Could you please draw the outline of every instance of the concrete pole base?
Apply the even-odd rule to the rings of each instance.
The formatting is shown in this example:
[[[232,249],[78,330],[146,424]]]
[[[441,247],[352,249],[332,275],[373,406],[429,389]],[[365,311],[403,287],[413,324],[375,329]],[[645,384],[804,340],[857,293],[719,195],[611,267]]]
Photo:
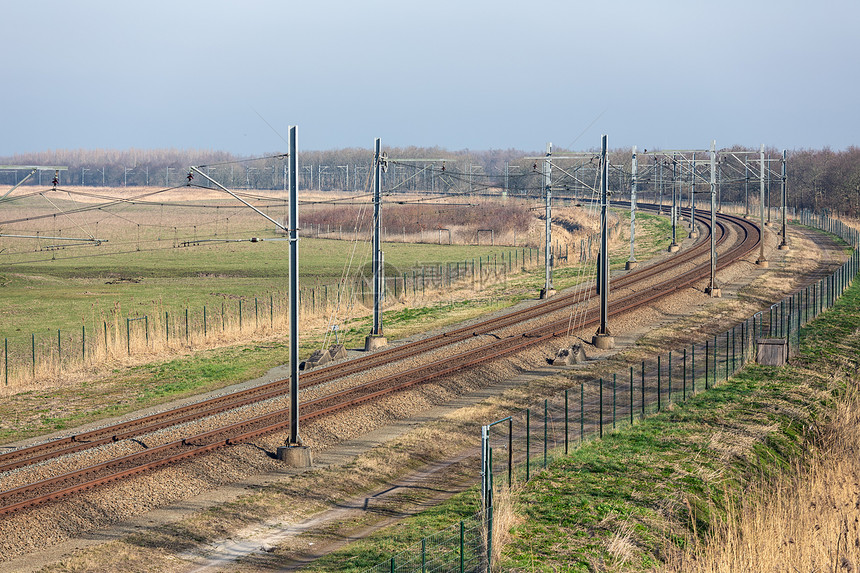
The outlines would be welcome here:
[[[767,221],[765,224],[765,226],[769,227],[773,227],[774,225],[775,224],[771,221]]]
[[[551,289],[547,290],[546,288],[542,288],[540,292],[539,297],[541,300],[550,298],[550,297],[554,296],[557,292],[555,289]]]
[[[604,334],[596,334],[593,338],[592,343],[596,348],[602,350],[606,350],[614,348],[614,337],[610,335]]]
[[[625,266],[626,270],[628,270],[635,269],[638,265],[638,261],[634,260],[628,260]]]
[[[676,253],[680,250],[680,246],[676,243],[672,243],[668,248],[668,252],[672,253]]]
[[[690,238],[694,239],[698,238],[698,232],[690,232],[688,236],[688,238]]]
[[[763,268],[768,268],[768,262],[767,260],[762,258],[763,259],[758,259],[755,264]]]
[[[778,246],[779,251],[780,250],[789,250],[790,248],[788,244],[784,242]]]
[[[312,466],[312,457],[311,448],[307,446],[297,446],[282,446],[277,448],[277,459],[284,462],[287,466],[295,468],[306,468]]]
[[[712,287],[708,286],[710,287],[706,287],[705,292],[707,294],[714,298],[721,298],[721,289],[718,287]]]
[[[380,335],[370,335],[366,337],[365,344],[365,351],[370,351],[387,346],[387,340],[384,336]]]

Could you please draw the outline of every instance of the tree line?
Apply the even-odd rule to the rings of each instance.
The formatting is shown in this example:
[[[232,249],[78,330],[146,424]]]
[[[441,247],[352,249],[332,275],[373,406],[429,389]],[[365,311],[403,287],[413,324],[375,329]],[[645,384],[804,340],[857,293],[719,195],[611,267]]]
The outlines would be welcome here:
[[[106,187],[144,186],[165,188],[186,185],[189,165],[201,166],[207,174],[228,187],[267,190],[286,190],[286,160],[283,152],[273,152],[262,158],[251,158],[214,150],[165,149],[93,150],[56,150],[0,157],[1,165],[55,165],[69,168],[59,174],[59,185]],[[409,146],[383,149],[387,159],[383,187],[389,192],[422,192],[482,195],[508,193],[514,196],[542,197],[544,186],[542,152],[511,149],[478,151]],[[805,149],[789,151],[787,164],[787,190],[789,206],[860,216],[860,148],[852,146],[845,150]],[[366,192],[370,190],[373,157],[371,148],[345,148],[333,150],[300,152],[298,174],[299,188],[326,191]],[[661,193],[668,202],[674,185],[687,197],[685,171],[689,166],[673,166],[668,155],[658,160],[643,156],[639,163],[637,189],[643,200],[657,199]],[[759,190],[758,153],[748,155],[750,164],[743,166],[727,153],[720,154],[720,200],[732,202],[757,201]],[[559,160],[553,172],[553,193],[561,196],[593,194],[598,171],[596,161],[586,155],[570,162]],[[610,153],[610,188],[619,196],[629,193],[631,185],[631,150],[617,148]],[[766,149],[769,160],[766,203],[780,205],[780,149]],[[28,170],[0,170],[0,185],[13,185],[25,177]],[[41,171],[24,184],[31,186],[51,186],[54,173]],[[700,166],[706,166],[709,157],[702,153]],[[553,155],[562,156],[568,151],[555,148]],[[194,184],[208,185],[204,178],[197,177]],[[740,145],[726,151],[742,151]]]

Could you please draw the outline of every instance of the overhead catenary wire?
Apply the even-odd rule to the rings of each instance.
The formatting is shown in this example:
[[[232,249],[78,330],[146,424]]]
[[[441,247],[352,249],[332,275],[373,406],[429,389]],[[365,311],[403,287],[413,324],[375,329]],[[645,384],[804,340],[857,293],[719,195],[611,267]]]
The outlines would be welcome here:
[[[197,165],[198,168],[203,168],[245,163],[270,159],[283,159],[289,156],[289,154],[279,154],[262,156],[242,159],[237,159],[219,162],[215,162]]]
[[[335,303],[328,321],[328,327],[324,335],[321,348],[324,348],[329,345],[330,338],[335,327],[339,325],[339,314],[341,310],[341,304],[347,294],[347,283],[351,279],[353,266],[357,251],[359,242],[354,235],[353,243],[350,255],[345,263],[338,286]],[[360,224],[364,219],[367,203],[364,203],[361,207],[357,216],[356,229],[360,228]],[[369,172],[365,182],[365,189],[370,189],[372,179]],[[349,312],[350,304],[355,302],[356,293],[353,291],[352,300],[347,300],[347,312]],[[369,243],[367,238],[362,242],[366,247]]]

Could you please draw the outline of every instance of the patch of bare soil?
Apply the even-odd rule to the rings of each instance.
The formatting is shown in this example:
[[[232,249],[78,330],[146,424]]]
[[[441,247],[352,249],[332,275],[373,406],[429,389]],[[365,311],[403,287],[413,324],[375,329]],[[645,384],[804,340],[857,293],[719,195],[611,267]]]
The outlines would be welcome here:
[[[560,344],[533,349],[517,357],[385,400],[324,424],[306,426],[304,439],[316,448],[317,466],[304,472],[291,471],[263,458],[284,440],[284,436],[270,436],[229,454],[186,466],[172,479],[196,483],[198,496],[178,498],[174,505],[139,515],[127,515],[120,524],[106,528],[91,517],[92,533],[62,539],[63,535],[50,536],[31,526],[27,534],[42,540],[28,557],[4,563],[6,570],[93,570],[151,570],[174,571],[238,570],[251,571],[294,568],[461,490],[477,481],[479,464],[474,461],[481,425],[572,385],[575,380],[592,377],[648,355],[702,339],[746,317],[803,285],[804,275],[823,276],[842,261],[842,251],[821,235],[801,230],[791,230],[791,251],[777,251],[777,237],[767,233],[768,270],[755,265],[755,259],[736,264],[717,275],[724,298],[707,297],[702,284],[613,323],[618,349],[602,353],[589,349],[589,363],[568,369],[545,366]],[[99,490],[100,501],[133,494],[161,495],[155,476]],[[72,507],[59,506],[46,514],[54,519],[84,520],[80,505],[96,502],[85,498]],[[256,473],[242,477],[237,468],[244,464]]]

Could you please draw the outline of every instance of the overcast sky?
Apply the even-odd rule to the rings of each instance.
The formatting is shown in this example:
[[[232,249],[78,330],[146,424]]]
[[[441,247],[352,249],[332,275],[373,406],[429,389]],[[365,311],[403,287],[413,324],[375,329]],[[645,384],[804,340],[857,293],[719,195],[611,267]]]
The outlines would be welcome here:
[[[451,150],[521,149],[542,150],[547,142],[573,149],[595,148],[605,132],[611,147],[686,149],[733,145],[841,149],[860,143],[860,4],[857,0],[581,1],[435,0],[431,1],[222,0],[125,1],[9,0],[3,3],[0,155],[56,149],[135,148],[215,149],[246,155],[285,150],[288,125],[298,125],[300,150],[371,146],[377,136],[385,146],[437,146]]]

